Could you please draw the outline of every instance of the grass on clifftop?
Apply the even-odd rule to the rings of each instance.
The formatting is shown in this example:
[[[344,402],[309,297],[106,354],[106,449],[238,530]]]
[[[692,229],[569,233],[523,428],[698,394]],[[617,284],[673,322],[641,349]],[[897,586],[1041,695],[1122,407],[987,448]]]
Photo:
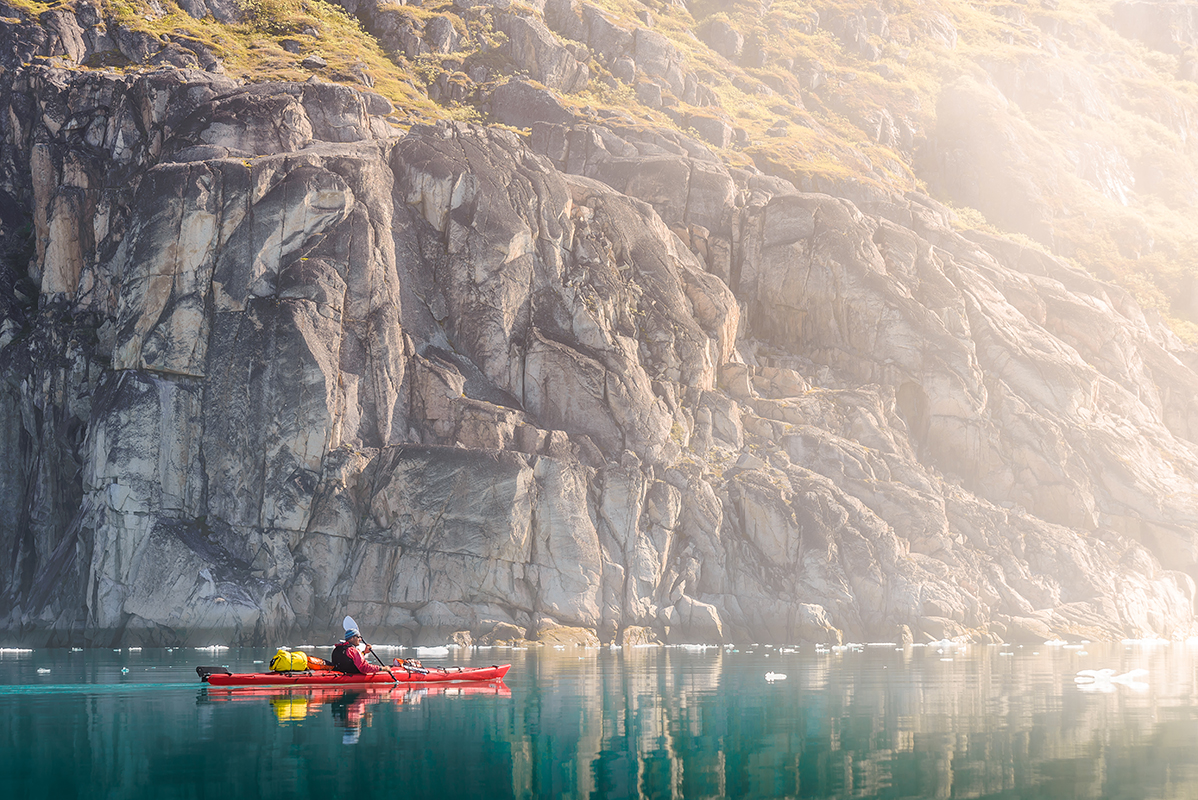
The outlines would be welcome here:
[[[271,81],[305,81],[315,74],[323,79],[366,89],[358,75],[366,73],[374,83],[372,90],[388,98],[401,112],[416,116],[444,116],[410,76],[397,68],[382,50],[376,39],[362,30],[360,23],[338,6],[323,0],[243,0],[243,22],[224,25],[210,17],[195,20],[171,0],[101,0],[102,17],[130,29],[161,37],[182,38],[204,45],[221,61],[227,76],[249,83]],[[34,17],[56,8],[75,8],[74,0],[45,3],[34,0],[5,0],[8,4]],[[300,65],[309,54],[322,57],[329,66],[313,70]],[[128,69],[146,68],[142,65],[128,65]],[[289,52],[284,43],[297,52]]]
[[[749,133],[747,152],[759,168],[816,189],[826,180],[859,180],[899,190],[922,187],[919,148],[938,134],[937,105],[942,88],[967,75],[992,90],[1002,103],[994,132],[1019,134],[1026,161],[1003,165],[1015,178],[1037,186],[1051,216],[1039,228],[995,225],[976,212],[963,216],[994,232],[1018,235],[1052,231],[1039,245],[1130,291],[1145,308],[1159,310],[1184,339],[1198,344],[1198,190],[1198,160],[1188,142],[1198,111],[1198,83],[1178,78],[1184,55],[1155,51],[1112,30],[1110,0],[1032,0],[1027,3],[900,0],[881,6],[871,0],[776,0],[766,7],[748,0],[690,2],[690,31],[719,21],[743,34],[747,53],[755,46],[763,55],[731,63],[663,22],[657,27],[708,72],[722,76],[716,87],[724,107]],[[937,198],[956,208],[972,205],[969,198],[942,193]],[[628,13],[625,0],[605,2],[615,13]],[[788,124],[762,131],[771,116]],[[684,12],[660,10],[660,17],[687,17]]]
[[[1145,307],[1161,310],[1177,333],[1198,344],[1198,157],[1190,143],[1198,113],[1198,82],[1179,79],[1183,55],[1157,52],[1112,30],[1111,0],[1030,0],[1026,3],[979,0],[797,0],[691,0],[686,7],[658,0],[588,0],[624,28],[644,27],[643,14],[649,10],[652,29],[668,39],[718,102],[718,107],[693,107],[669,95],[659,110],[640,103],[634,87],[617,81],[594,59],[591,86],[562,100],[575,109],[618,113],[635,123],[687,131],[687,119],[716,114],[744,132],[744,142],[717,151],[729,165],[754,165],[806,189],[838,193],[870,188],[880,192],[927,191],[952,207],[982,209],[960,217],[997,232],[1038,237],[1041,245],[1130,290]],[[487,87],[472,84],[464,61],[491,69],[490,85],[512,72],[485,12],[460,10],[447,0],[381,7],[418,28],[436,15],[450,20],[461,39],[460,52],[407,58],[387,51],[342,8],[325,0],[243,0],[244,21],[230,25],[190,17],[171,0],[100,0],[104,16],[135,30],[200,42],[220,58],[228,75],[245,81],[306,80],[312,75],[361,88],[362,73],[409,119],[482,117]],[[1049,219],[1021,227],[1017,212],[1004,219],[1001,198],[963,196],[961,187],[936,180],[920,157],[939,136],[938,104],[946,87],[965,78],[992,94],[994,124],[980,127],[996,144],[1016,137],[1012,152],[1027,156],[999,166],[1038,191]],[[727,24],[744,36],[744,55],[730,61],[703,42],[706,25]],[[76,1],[1,0],[33,16]],[[427,94],[438,80],[466,99],[438,105]],[[313,71],[300,66],[307,55],[320,55],[329,66]],[[539,13],[515,3],[522,14]]]

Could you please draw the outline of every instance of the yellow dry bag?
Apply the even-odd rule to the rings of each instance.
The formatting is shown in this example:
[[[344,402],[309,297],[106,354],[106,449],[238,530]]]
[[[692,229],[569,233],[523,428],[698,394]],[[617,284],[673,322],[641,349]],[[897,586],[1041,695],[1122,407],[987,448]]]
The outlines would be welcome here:
[[[300,671],[308,669],[307,655],[301,651],[290,651],[280,648],[270,662],[270,670],[278,672]]]

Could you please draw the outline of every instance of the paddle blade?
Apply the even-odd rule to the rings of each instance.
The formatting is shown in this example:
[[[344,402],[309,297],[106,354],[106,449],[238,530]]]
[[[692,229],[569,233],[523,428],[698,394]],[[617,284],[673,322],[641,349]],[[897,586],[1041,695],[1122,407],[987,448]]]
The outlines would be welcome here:
[[[352,617],[347,615],[343,621],[343,630],[347,631],[350,630],[360,630],[355,622]]]

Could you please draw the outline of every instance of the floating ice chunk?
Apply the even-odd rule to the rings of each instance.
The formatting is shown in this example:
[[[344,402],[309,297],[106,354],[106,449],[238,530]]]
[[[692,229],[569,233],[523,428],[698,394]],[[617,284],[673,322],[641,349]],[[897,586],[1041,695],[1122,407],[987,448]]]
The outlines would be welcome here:
[[[1082,691],[1100,691],[1106,693],[1114,691],[1117,685],[1122,685],[1134,691],[1144,691],[1148,688],[1148,684],[1138,679],[1148,674],[1148,670],[1140,668],[1121,674],[1116,674],[1116,670],[1109,668],[1095,670],[1089,669],[1079,671],[1075,677],[1075,683]]]
[[[893,647],[897,646],[897,643],[891,642],[869,642],[864,646],[871,647]]]
[[[33,652],[32,649],[18,648],[0,648],[0,654],[24,654]]]
[[[448,646],[433,646],[431,647],[416,647],[415,651],[418,656],[448,656],[450,651]]]
[[[222,645],[212,645],[206,646],[195,647],[195,650],[209,652],[227,651],[230,647]]]
[[[47,674],[51,672],[51,668],[38,668],[37,671],[38,674]]]
[[[1070,650],[1080,650],[1085,646],[1081,644],[1067,644],[1063,646],[1063,649]]]
[[[1066,645],[1068,643],[1066,641],[1058,639],[1054,639],[1043,642],[1047,646],[1052,646],[1057,647]]]
[[[126,667],[121,669],[121,673],[123,674],[127,674],[129,671],[130,670]]]
[[[766,673],[765,678],[768,682],[772,682],[780,680],[784,680],[788,677],[784,674],[770,671]]]

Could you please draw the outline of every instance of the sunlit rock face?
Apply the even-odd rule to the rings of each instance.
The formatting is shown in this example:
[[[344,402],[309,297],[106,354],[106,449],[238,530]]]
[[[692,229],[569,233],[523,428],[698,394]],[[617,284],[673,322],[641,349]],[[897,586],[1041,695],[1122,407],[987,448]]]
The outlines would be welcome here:
[[[942,208],[920,194],[866,202],[800,192],[783,180],[726,167],[695,138],[562,118],[536,121],[529,135],[460,124],[391,129],[371,95],[322,84],[239,86],[218,75],[182,69],[123,75],[30,65],[4,73],[1,118],[7,312],[0,333],[0,626],[6,639],[34,643],[275,643],[323,640],[349,612],[379,639],[408,643],[527,638],[549,642],[820,641],[968,638],[978,641],[1188,635],[1193,631],[1198,519],[1198,380],[1190,353],[1121,292],[1041,253],[998,238],[952,231]],[[703,96],[671,48],[647,34],[625,36],[598,14],[551,2],[545,17],[679,92]],[[510,20],[512,58],[535,59],[548,79],[573,86],[589,78],[541,27]],[[25,220],[33,234],[30,248],[17,240]]]

